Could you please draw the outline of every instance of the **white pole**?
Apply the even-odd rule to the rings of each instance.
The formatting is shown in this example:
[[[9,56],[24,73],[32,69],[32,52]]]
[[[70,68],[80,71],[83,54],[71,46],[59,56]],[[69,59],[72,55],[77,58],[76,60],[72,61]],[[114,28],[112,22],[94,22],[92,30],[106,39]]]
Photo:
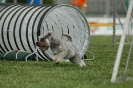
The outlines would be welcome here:
[[[31,0],[30,4],[33,4],[34,0]]]
[[[124,28],[121,38],[119,46],[117,53],[117,54],[114,66],[112,75],[111,82],[116,82],[116,79],[117,75],[120,62],[121,57],[124,44],[125,40],[126,32],[127,34],[128,23],[129,23],[132,10],[133,6],[133,0],[130,0],[130,3],[128,9],[126,18],[124,26]]]
[[[40,0],[40,4],[42,5],[43,4],[43,0]]]

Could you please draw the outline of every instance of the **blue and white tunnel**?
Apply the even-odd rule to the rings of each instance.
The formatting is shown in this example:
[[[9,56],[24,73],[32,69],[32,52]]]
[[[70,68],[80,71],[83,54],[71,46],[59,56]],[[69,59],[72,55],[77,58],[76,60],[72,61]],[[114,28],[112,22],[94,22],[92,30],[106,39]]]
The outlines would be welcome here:
[[[39,36],[44,35],[49,31],[52,31],[53,35],[58,38],[61,39],[63,39],[67,41],[66,37],[63,37],[63,34],[70,34],[72,37],[76,46],[78,47],[80,51],[80,55],[83,56],[87,50],[89,43],[90,37],[90,33],[87,20],[86,19],[82,13],[79,10],[72,6],[68,5],[38,5],[12,4],[0,4],[0,53],[5,53],[9,51],[16,50],[23,50],[31,53],[35,51],[37,47],[35,44],[39,39]],[[46,52],[45,53],[41,51],[38,49],[36,54],[40,58],[38,59],[47,60],[53,60],[53,55],[50,49]]]

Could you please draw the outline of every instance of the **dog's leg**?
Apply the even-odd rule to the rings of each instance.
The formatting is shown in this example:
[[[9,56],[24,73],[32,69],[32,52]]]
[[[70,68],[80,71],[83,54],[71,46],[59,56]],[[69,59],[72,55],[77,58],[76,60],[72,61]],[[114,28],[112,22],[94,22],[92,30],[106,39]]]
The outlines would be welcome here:
[[[86,66],[85,62],[81,59],[81,62],[78,64],[82,67],[83,66]]]
[[[56,55],[54,55],[54,59],[56,60],[58,56]]]
[[[79,55],[75,55],[74,57],[69,59],[71,62],[77,64],[81,67],[86,66],[85,62],[81,59],[80,60],[80,56]]]
[[[62,63],[61,62],[66,55],[67,55],[68,51],[62,51],[64,52],[60,52],[57,56],[56,54],[55,61],[56,64]]]

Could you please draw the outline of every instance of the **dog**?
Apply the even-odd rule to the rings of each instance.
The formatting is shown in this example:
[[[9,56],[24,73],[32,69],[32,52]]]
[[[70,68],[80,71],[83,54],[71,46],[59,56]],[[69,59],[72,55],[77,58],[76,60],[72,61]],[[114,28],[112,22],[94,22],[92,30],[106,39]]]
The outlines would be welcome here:
[[[59,39],[55,37],[52,36],[52,32],[48,32],[47,34],[40,38],[41,39],[37,42],[36,43],[36,44],[41,50],[42,51],[44,52],[48,50],[49,46],[50,47],[54,55],[55,61],[56,65],[57,64],[61,63],[63,59],[67,60],[67,59],[71,62],[77,64],[82,67],[82,66],[86,66],[85,62],[81,59],[80,52],[78,48],[74,45],[72,38],[69,34],[63,34],[63,36],[65,36],[71,41],[65,41],[61,39]]]

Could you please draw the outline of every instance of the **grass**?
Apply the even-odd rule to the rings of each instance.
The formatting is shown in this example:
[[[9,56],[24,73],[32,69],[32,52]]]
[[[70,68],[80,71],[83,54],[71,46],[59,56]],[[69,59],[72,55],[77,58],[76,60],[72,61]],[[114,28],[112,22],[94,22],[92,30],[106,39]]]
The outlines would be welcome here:
[[[85,67],[81,68],[78,66],[74,64],[72,64],[68,62],[63,62],[59,65],[55,65],[53,61],[47,61],[41,62],[30,61],[26,62],[22,61],[6,61],[0,60],[0,87],[3,88],[132,88],[133,84],[133,81],[124,81],[117,83],[111,83],[110,81],[115,60],[118,47],[118,44],[113,44],[112,41],[112,37],[110,36],[91,36],[91,38],[88,50],[94,53],[96,58],[92,61],[86,61],[84,62],[88,65]],[[125,45],[123,53],[118,76],[121,77],[123,76],[124,69],[127,56],[129,47],[129,45]],[[130,65],[129,68],[128,76],[133,76],[133,65]],[[91,54],[87,54],[90,58],[91,58]],[[133,64],[133,61],[131,61],[130,64]]]

